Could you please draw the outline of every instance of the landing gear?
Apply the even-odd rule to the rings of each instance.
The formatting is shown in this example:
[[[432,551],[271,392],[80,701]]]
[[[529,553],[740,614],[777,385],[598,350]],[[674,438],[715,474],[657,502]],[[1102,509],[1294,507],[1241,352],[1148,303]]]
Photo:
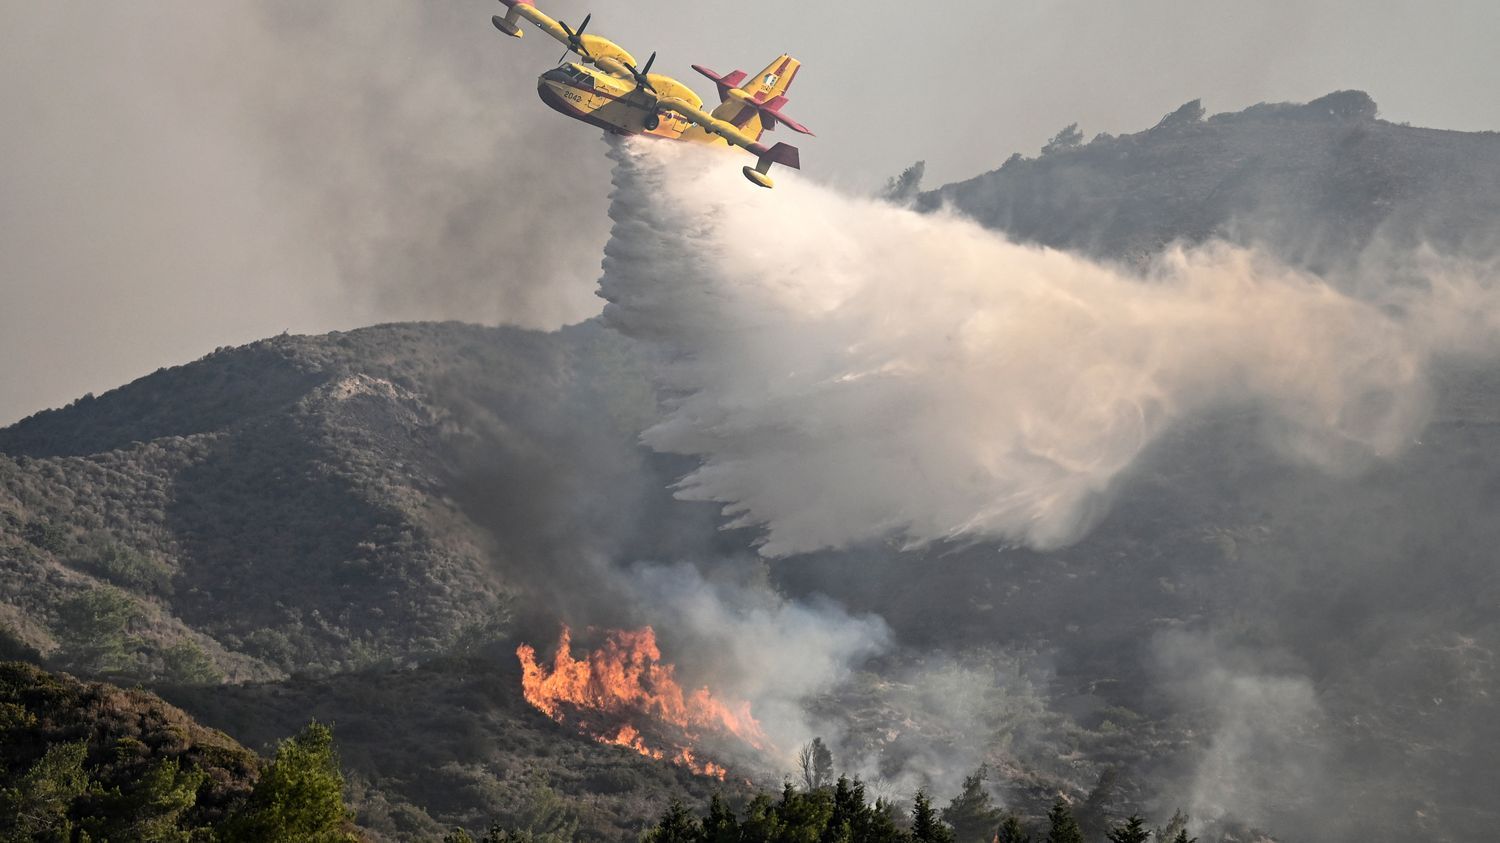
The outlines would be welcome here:
[[[660,116],[653,112],[648,114],[643,121],[643,125],[646,131],[654,131],[660,126]]]

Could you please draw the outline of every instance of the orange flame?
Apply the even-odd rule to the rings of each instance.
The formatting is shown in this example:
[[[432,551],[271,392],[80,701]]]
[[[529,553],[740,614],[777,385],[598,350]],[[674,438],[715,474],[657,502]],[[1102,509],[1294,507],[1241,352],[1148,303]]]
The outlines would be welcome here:
[[[572,656],[570,630],[564,625],[551,669],[538,663],[534,647],[523,643],[516,651],[523,670],[522,681],[525,700],[560,723],[565,721],[569,710],[602,714],[614,719],[645,718],[675,727],[689,745],[705,734],[732,735],[758,749],[764,749],[766,739],[747,702],[727,704],[718,699],[705,687],[686,694],[674,676],[674,665],[662,662],[653,628],[609,632],[604,645],[581,660]],[[616,729],[591,733],[600,742],[627,747],[651,758],[666,759],[701,774],[723,779],[728,771],[712,761],[702,760],[691,746],[653,747],[635,726],[627,722]],[[588,730],[580,719],[579,727]]]

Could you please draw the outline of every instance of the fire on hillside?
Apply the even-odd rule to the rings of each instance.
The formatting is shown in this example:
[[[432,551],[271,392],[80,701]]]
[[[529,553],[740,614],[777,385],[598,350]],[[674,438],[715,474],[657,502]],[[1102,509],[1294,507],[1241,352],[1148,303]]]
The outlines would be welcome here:
[[[675,665],[663,661],[652,627],[632,631],[618,630],[607,632],[603,645],[580,660],[573,657],[571,631],[564,626],[550,667],[538,662],[535,648],[525,643],[518,648],[525,700],[560,723],[570,723],[599,742],[627,747],[647,757],[668,760],[701,775],[724,779],[728,771],[724,766],[706,758],[703,744],[726,745],[739,741],[757,750],[766,750],[767,740],[747,701],[723,702],[705,687],[686,693],[675,677]]]

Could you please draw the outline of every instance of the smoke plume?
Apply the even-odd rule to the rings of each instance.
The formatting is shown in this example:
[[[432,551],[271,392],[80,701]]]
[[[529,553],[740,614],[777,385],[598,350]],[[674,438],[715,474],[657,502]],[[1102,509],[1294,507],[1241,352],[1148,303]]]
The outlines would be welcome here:
[[[763,584],[738,576],[707,577],[689,564],[668,566],[640,565],[620,574],[617,587],[660,628],[693,677],[733,696],[751,701],[754,714],[771,741],[770,757],[756,760],[792,769],[797,748],[819,733],[817,719],[807,712],[807,700],[841,686],[868,659],[892,650],[892,633],[880,617],[852,614],[828,599],[788,600]]]
[[[725,155],[624,143],[615,147],[614,225],[601,285],[610,324],[665,351],[661,379],[670,396],[668,417],[644,433],[644,442],[661,451],[697,455],[703,463],[679,485],[681,498],[722,502],[734,526],[763,525],[763,554],[778,556],[893,537],[910,547],[954,538],[989,538],[1048,548],[1072,542],[1101,517],[1119,480],[1162,433],[1180,421],[1211,409],[1246,408],[1264,417],[1268,440],[1286,454],[1334,469],[1399,452],[1421,426],[1428,410],[1427,361],[1436,350],[1452,350],[1456,316],[1472,309],[1473,291],[1423,277],[1391,301],[1360,298],[1255,252],[1220,244],[1167,251],[1142,274],[1048,249],[1019,246],[952,214],[922,215],[822,188],[782,171],[776,191],[751,190]]]

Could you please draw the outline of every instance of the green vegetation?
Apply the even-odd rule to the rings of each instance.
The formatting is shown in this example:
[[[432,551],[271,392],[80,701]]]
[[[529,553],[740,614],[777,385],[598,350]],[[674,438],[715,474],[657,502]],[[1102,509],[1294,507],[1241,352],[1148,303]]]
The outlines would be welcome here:
[[[989,774],[988,766],[982,765],[979,769],[965,778],[961,792],[943,812],[943,820],[953,828],[956,843],[989,843],[1001,823],[1002,813],[993,803],[990,795],[984,787]]]
[[[151,556],[115,541],[103,534],[93,534],[86,539],[77,554],[69,558],[68,562],[75,567],[92,572],[118,586],[145,593],[162,594],[170,592],[172,572],[166,565]]]
[[[1084,843],[1084,837],[1074,817],[1069,803],[1060,795],[1054,802],[1047,815],[1048,830],[1045,839],[1046,843]]]
[[[108,674],[125,672],[130,665],[130,656],[136,643],[128,633],[130,626],[142,618],[143,613],[137,603],[125,593],[113,587],[101,586],[66,600],[59,608],[60,627],[58,637],[62,646],[62,663],[70,669],[89,674]]]
[[[161,652],[163,667],[163,677],[168,681],[179,684],[215,684],[223,680],[223,674],[214,661],[195,643],[189,640],[184,640],[169,646]]]
[[[68,816],[74,802],[90,790],[90,782],[82,767],[87,747],[83,741],[50,745],[42,758],[11,783],[0,789],[0,839],[17,841],[32,840],[71,840],[74,823]]]
[[[1144,819],[1137,814],[1133,814],[1122,823],[1116,826],[1108,832],[1107,837],[1109,843],[1147,843],[1151,835],[1151,831],[1145,827]]]
[[[40,653],[32,646],[26,642],[9,626],[0,624],[0,661],[19,661],[38,662],[41,658]]]
[[[269,764],[220,733],[204,728],[153,695],[49,674],[29,664],[0,662],[0,841],[141,841],[145,843],[199,841],[234,843],[274,840],[358,841],[343,799],[343,781],[328,728],[315,722],[281,746]]]
[[[882,800],[867,803],[864,783],[842,776],[832,785],[799,790],[787,782],[778,801],[765,793],[756,794],[738,816],[720,794],[714,794],[702,819],[675,799],[642,839],[648,843],[862,843],[967,843],[971,841],[998,841],[1002,843],[1032,843],[1020,816],[996,810],[982,789],[988,771],[984,766],[965,779],[962,790],[940,814],[925,791],[919,789],[904,823],[890,804]],[[1048,843],[1083,843],[1085,838],[1074,819],[1069,802],[1059,795],[1046,817]],[[1132,815],[1108,831],[1109,843],[1145,843],[1152,836],[1140,815]],[[1179,812],[1172,820],[1183,843],[1191,843],[1182,825],[1187,819]],[[486,840],[503,839],[497,827]]]
[[[1026,833],[1022,825],[1020,817],[1013,813],[1006,813],[1002,819],[996,834],[995,843],[1031,843],[1032,839],[1030,835]]]
[[[333,746],[332,732],[328,727],[314,721],[295,737],[281,743],[271,764],[266,767],[245,807],[225,824],[225,838],[231,840],[296,840],[311,843],[341,843],[359,839],[353,831],[351,814],[343,802],[344,781]]]

